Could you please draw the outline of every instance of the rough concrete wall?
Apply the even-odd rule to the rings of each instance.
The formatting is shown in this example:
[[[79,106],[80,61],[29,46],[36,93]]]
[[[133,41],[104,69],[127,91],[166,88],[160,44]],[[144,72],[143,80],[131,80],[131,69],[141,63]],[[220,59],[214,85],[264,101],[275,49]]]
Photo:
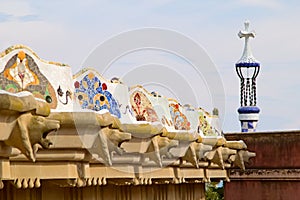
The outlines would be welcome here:
[[[225,183],[225,199],[232,200],[296,200],[300,199],[300,181],[234,181],[229,183]]]
[[[274,132],[258,133],[236,134],[229,134],[225,135],[227,140],[243,140],[247,145],[249,150],[256,153],[256,157],[251,159],[251,163],[246,166],[246,172],[242,173],[239,175],[230,176],[231,182],[225,184],[225,199],[232,200],[251,200],[270,200],[268,199],[277,200],[286,199],[291,200],[296,199],[300,199],[300,179],[299,175],[300,163],[300,131],[291,131],[289,132]]]

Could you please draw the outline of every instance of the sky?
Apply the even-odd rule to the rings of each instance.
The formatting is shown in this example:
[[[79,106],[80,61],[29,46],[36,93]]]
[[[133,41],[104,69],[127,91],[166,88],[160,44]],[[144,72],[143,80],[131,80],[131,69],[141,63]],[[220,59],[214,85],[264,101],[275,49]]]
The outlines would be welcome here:
[[[223,125],[224,132],[236,132],[240,130],[237,112],[239,105],[239,80],[235,71],[235,64],[241,56],[244,42],[238,38],[237,33],[244,28],[243,24],[245,20],[250,20],[250,30],[254,29],[257,35],[251,42],[252,51],[255,57],[261,64],[261,70],[257,80],[257,104],[261,110],[258,131],[282,130],[291,130],[300,129],[300,108],[298,104],[300,96],[300,80],[298,76],[300,60],[300,2],[295,0],[284,1],[278,0],[235,0],[221,1],[213,0],[209,1],[193,0],[182,1],[174,0],[127,0],[119,1],[89,0],[85,1],[67,0],[38,1],[14,0],[6,1],[0,0],[0,51],[4,50],[12,45],[19,44],[27,45],[37,53],[42,59],[65,63],[71,66],[73,73],[86,66],[82,66],[87,58],[96,47],[114,36],[127,31],[151,27],[175,31],[190,38],[203,48],[215,65],[223,83],[225,98],[225,111]],[[196,107],[200,106],[210,111],[212,107],[208,97],[209,92],[203,80],[194,84],[192,80],[196,79],[188,63],[172,54],[150,50],[146,50],[126,55],[115,61],[104,76],[117,76],[121,77],[128,72],[150,66],[151,61],[158,63],[170,70],[174,68],[196,91],[180,91],[180,95],[188,97],[192,94],[198,98]],[[155,86],[162,87],[158,81],[147,85],[155,91]],[[172,91],[167,89],[165,96],[171,95]],[[183,101],[188,100],[182,97],[179,99]],[[165,79],[170,78],[166,74]]]

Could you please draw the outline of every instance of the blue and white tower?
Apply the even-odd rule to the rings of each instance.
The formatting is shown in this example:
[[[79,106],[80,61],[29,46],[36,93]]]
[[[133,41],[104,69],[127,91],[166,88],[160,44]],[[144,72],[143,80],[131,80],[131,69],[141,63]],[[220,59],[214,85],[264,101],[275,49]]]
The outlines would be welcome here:
[[[255,37],[255,31],[249,31],[249,21],[244,22],[245,30],[240,31],[237,35],[241,38],[245,38],[245,44],[242,56],[238,61],[235,66],[236,66],[236,71],[239,77],[241,82],[240,95],[240,106],[241,106],[238,110],[239,115],[239,119],[241,123],[241,132],[255,132],[258,120],[259,120],[259,115],[260,109],[256,105],[257,101],[256,100],[256,79],[260,69],[260,63],[256,60],[252,54],[249,43],[249,39]]]

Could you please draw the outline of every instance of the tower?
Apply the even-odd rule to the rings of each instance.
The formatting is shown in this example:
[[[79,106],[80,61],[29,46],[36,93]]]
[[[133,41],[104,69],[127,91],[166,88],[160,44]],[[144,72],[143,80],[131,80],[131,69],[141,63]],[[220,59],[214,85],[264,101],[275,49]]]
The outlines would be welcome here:
[[[244,22],[245,30],[239,31],[238,36],[245,39],[244,49],[241,58],[237,62],[235,66],[236,67],[236,71],[240,79],[240,107],[238,110],[239,115],[239,119],[241,123],[241,132],[255,132],[258,120],[259,120],[259,115],[260,109],[256,105],[257,101],[256,100],[256,79],[258,75],[260,68],[260,63],[256,60],[252,54],[251,49],[249,44],[249,40],[252,36],[253,39],[256,35],[254,31],[249,31],[249,21]]]

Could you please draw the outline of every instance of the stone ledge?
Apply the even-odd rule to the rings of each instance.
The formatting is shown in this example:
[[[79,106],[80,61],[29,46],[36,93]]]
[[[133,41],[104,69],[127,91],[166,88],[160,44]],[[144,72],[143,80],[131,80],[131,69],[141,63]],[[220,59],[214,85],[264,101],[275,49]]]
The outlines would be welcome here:
[[[230,180],[234,181],[235,180],[262,180],[284,180],[282,181],[289,180],[300,180],[300,169],[247,169],[244,171],[237,169],[231,169],[230,171],[229,169],[229,174]]]

